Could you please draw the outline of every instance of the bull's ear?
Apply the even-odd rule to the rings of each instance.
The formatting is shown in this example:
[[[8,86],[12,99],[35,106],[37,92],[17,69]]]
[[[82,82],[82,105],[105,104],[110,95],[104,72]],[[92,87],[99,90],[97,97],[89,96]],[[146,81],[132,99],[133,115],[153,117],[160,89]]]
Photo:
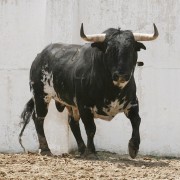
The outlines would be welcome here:
[[[146,48],[144,44],[136,41],[135,44],[135,49],[136,51],[140,51],[142,49],[146,50]]]
[[[97,42],[93,43],[92,42],[91,47],[95,47],[104,52],[105,52],[107,47],[106,43],[102,42],[104,43],[98,43],[100,42],[96,43]]]

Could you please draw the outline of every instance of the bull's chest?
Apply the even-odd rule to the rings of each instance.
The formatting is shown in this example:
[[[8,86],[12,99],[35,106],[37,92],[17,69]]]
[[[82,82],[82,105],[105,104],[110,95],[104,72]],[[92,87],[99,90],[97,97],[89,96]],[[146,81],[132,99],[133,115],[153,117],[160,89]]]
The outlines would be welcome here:
[[[108,120],[109,121],[113,119],[115,115],[121,112],[123,112],[125,107],[124,108],[126,101],[125,103],[124,99],[120,101],[119,99],[115,99],[114,101],[110,101],[109,103],[104,104],[104,106],[103,107],[99,107],[95,106],[93,108],[93,113],[95,118],[99,118],[104,120]]]

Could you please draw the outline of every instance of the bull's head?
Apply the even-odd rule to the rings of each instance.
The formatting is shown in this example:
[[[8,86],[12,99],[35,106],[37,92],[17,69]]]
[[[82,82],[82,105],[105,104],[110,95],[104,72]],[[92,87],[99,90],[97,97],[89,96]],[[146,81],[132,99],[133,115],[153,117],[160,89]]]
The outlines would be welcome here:
[[[123,31],[119,29],[115,29],[111,28],[105,31],[101,34],[85,35],[84,32],[83,27],[83,23],[81,26],[80,34],[83,39],[90,42],[93,42],[92,46],[95,46],[99,48],[103,51],[104,51],[104,58],[106,62],[107,67],[109,70],[111,74],[112,78],[114,84],[120,87],[124,87],[130,80],[134,72],[134,69],[137,62],[137,51],[140,51],[140,49],[144,49],[145,51],[146,47],[141,43],[137,41],[150,41],[156,39],[158,36],[158,32],[157,28],[154,23],[154,33],[152,34],[132,33],[131,31],[127,30]]]

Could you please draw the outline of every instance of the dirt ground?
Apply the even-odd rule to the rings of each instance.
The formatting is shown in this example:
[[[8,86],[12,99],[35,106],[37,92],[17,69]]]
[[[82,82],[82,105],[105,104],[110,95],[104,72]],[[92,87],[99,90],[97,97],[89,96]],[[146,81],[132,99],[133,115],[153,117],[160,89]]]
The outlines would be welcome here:
[[[105,152],[98,152],[98,160],[83,159],[79,157],[75,154],[65,154],[61,156],[52,156],[54,157],[41,156],[37,154],[27,153],[29,154],[0,154],[0,180],[13,179],[19,180],[23,179],[30,180],[42,180],[40,179],[49,180],[83,180],[81,179],[88,180],[94,179],[96,180],[100,179],[105,180],[135,180],[146,179],[144,180],[152,179],[150,180],[159,179],[171,179],[180,180],[180,158],[163,158],[147,156],[139,156],[134,160],[130,159],[128,155],[118,155],[113,153]]]

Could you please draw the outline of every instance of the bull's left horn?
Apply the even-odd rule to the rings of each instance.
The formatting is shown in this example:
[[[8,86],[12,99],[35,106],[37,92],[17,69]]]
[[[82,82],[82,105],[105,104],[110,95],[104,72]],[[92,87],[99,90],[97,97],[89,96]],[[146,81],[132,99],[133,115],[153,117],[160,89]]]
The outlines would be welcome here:
[[[155,24],[153,24],[154,28],[154,33],[152,34],[136,33],[133,33],[134,37],[136,41],[148,41],[155,40],[158,36],[159,34],[157,28]]]
[[[101,34],[97,34],[87,35],[84,34],[83,23],[81,25],[80,34],[81,38],[85,40],[85,41],[94,42],[104,42],[105,38],[106,38],[106,34],[105,33]]]

